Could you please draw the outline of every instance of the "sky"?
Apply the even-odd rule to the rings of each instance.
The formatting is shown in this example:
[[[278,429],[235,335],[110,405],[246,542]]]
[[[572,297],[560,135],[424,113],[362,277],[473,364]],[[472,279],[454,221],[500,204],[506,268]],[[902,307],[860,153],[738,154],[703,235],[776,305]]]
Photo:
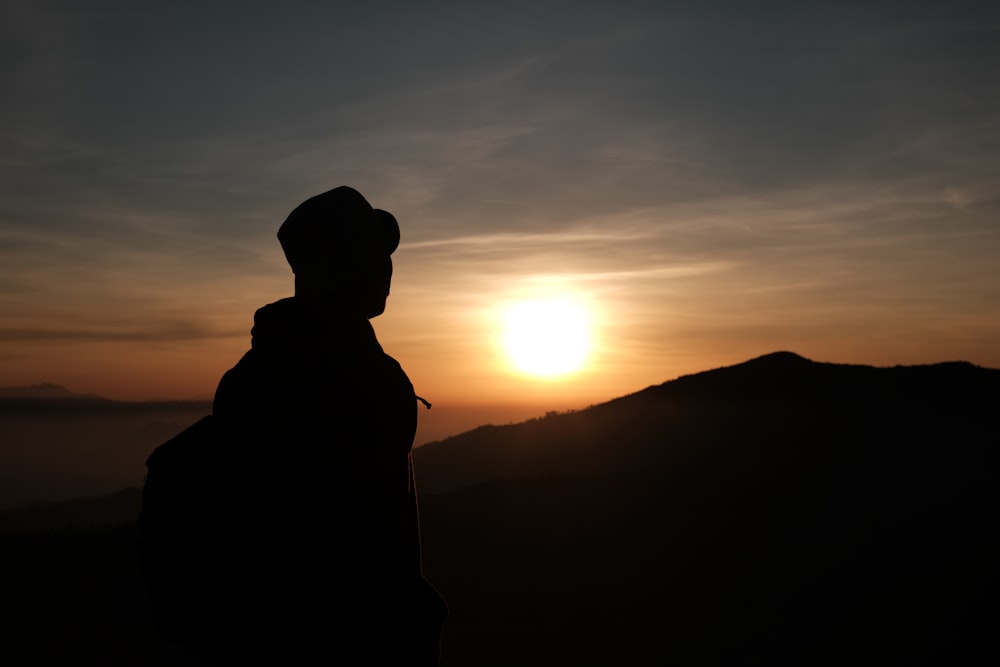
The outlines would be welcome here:
[[[308,197],[345,183],[396,215],[403,232],[388,309],[372,322],[386,351],[403,363],[419,394],[442,406],[520,404],[541,410],[585,407],[687,374],[786,349],[818,361],[886,366],[956,360],[1000,368],[1000,12],[992,2],[477,2],[261,3],[13,0],[0,13],[0,387],[50,382],[122,400],[211,397],[219,378],[248,347],[253,310],[292,293],[292,277],[274,234],[290,210]],[[512,303],[542,297],[572,298],[589,314],[590,353],[580,371],[548,379],[531,378],[514,368],[501,346],[502,313]]]

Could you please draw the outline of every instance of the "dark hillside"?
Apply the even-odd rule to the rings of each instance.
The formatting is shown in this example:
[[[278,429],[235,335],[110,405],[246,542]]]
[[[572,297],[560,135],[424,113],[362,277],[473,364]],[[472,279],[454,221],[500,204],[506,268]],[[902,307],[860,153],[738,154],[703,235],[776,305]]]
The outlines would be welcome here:
[[[605,478],[651,473],[657,462],[666,464],[696,453],[703,458],[702,447],[725,447],[727,458],[739,455],[737,448],[753,445],[754,458],[771,456],[769,441],[801,437],[804,449],[810,441],[830,441],[836,434],[845,448],[862,441],[883,442],[877,455],[888,455],[908,439],[937,446],[962,437],[997,438],[1000,429],[989,424],[989,417],[1000,403],[1000,371],[957,362],[923,366],[886,368],[818,363],[781,351],[734,366],[683,377],[581,411],[548,416],[513,425],[482,427],[414,451],[422,493],[438,493],[488,481],[532,476],[577,474]],[[837,458],[847,464],[848,451]]]
[[[505,636],[496,665],[514,662],[518,654],[549,655],[549,664],[677,664],[950,664],[977,648],[991,649],[990,601],[998,592],[996,405],[1000,405],[1000,372],[960,363],[889,369],[816,363],[781,352],[734,367],[682,378],[581,412],[554,416],[515,426],[481,429],[417,452],[421,479],[448,479],[436,466],[451,464],[452,486],[472,479],[479,485],[423,500],[427,568],[453,605],[453,649],[468,662],[481,649],[474,640],[499,629]]]

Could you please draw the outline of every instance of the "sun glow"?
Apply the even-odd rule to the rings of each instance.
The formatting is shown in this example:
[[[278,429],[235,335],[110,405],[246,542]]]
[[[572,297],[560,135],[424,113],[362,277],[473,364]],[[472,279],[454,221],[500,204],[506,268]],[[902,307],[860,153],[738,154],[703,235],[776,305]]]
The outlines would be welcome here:
[[[516,369],[531,376],[551,378],[567,374],[579,369],[586,360],[591,346],[589,318],[584,308],[576,302],[567,299],[554,298],[521,301],[509,306],[505,312],[503,342],[509,358]]]

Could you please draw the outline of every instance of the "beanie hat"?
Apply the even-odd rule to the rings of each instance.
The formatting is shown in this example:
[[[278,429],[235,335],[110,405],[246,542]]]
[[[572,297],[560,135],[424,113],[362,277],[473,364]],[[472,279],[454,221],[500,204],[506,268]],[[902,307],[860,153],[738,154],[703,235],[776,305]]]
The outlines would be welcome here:
[[[339,269],[353,271],[369,263],[386,259],[396,250],[400,240],[400,230],[395,217],[389,212],[373,208],[357,190],[347,186],[341,186],[308,199],[295,208],[280,227],[276,236],[294,273],[318,271],[328,272]]]

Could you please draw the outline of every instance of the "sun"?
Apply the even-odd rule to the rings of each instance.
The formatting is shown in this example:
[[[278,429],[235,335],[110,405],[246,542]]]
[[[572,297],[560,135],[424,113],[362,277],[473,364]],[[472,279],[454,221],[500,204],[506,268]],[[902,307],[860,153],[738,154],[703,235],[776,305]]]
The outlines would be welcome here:
[[[589,318],[585,309],[579,304],[569,299],[557,298],[518,301],[505,310],[503,341],[507,353],[514,367],[525,374],[542,378],[552,378],[570,373],[579,369],[586,360],[591,346]]]

